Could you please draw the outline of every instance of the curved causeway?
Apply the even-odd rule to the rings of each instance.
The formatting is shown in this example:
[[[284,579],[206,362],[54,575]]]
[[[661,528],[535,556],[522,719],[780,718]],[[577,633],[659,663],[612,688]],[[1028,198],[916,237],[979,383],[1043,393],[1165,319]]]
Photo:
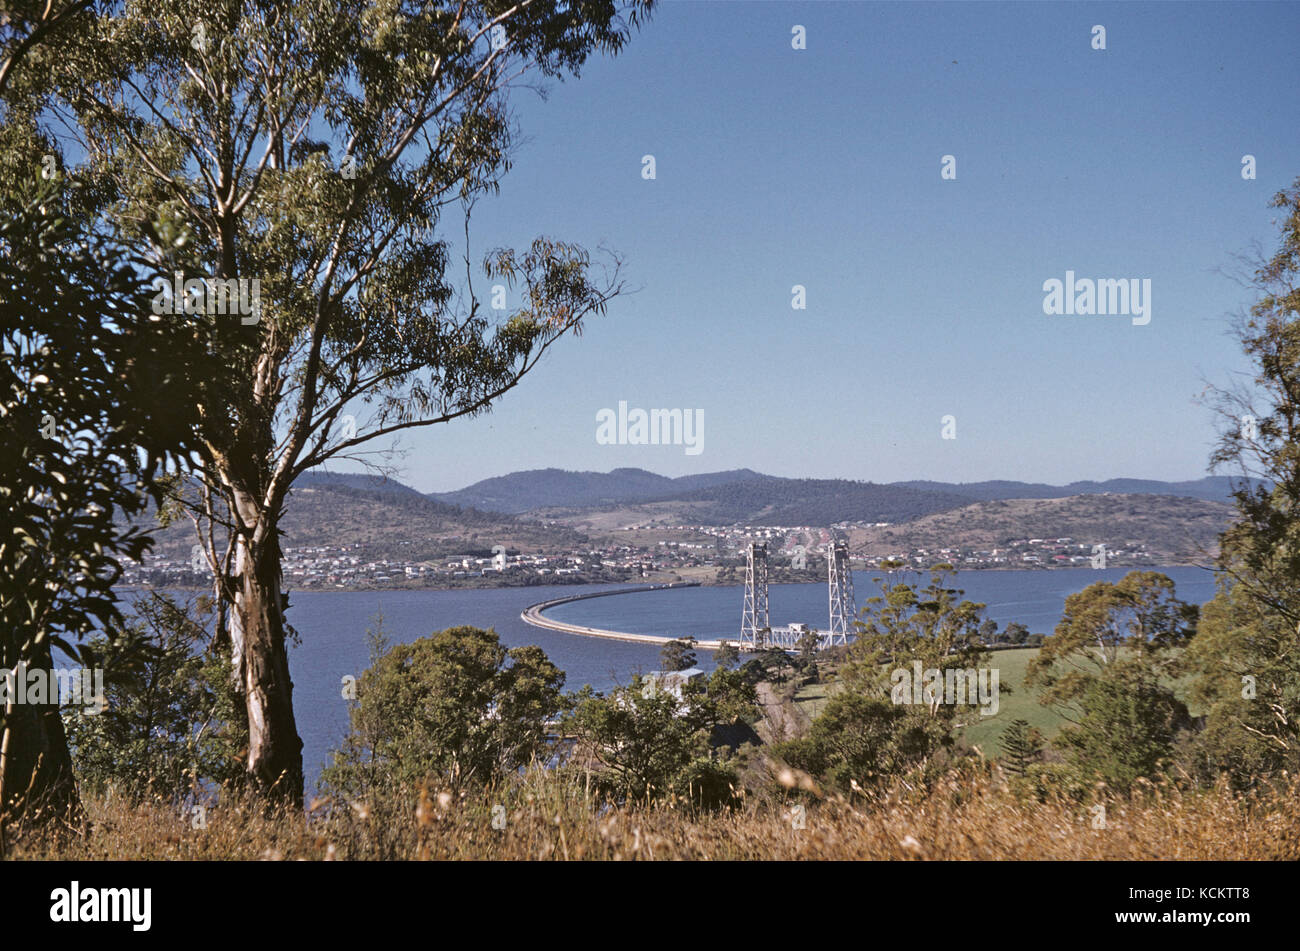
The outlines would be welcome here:
[[[592,592],[544,601],[526,608],[521,614],[521,619],[530,625],[571,634],[655,645],[662,645],[681,638],[676,637],[630,633],[600,629],[565,623],[545,617],[542,611],[561,604],[594,598],[634,593],[700,586],[700,582],[678,582],[665,584],[645,585],[608,591]],[[721,645],[721,640],[702,640],[697,642],[696,647],[707,650],[717,650]]]

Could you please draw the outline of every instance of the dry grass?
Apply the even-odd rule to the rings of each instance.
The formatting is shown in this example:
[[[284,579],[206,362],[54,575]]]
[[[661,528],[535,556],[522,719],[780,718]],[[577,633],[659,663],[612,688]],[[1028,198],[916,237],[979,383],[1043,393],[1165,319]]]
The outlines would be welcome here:
[[[1067,801],[1028,802],[999,776],[946,781],[924,795],[899,789],[875,800],[806,797],[804,828],[795,828],[797,812],[788,802],[751,803],[735,812],[696,816],[678,804],[610,809],[595,806],[579,784],[548,776],[529,779],[505,794],[455,794],[431,790],[348,804],[317,800],[306,816],[265,817],[258,809],[232,804],[208,809],[205,829],[168,807],[92,798],[85,803],[91,824],[86,833],[61,839],[10,835],[11,859],[365,860],[442,859],[557,860],[795,859],[1006,860],[1029,859],[1106,860],[1300,859],[1299,785],[1247,798],[1222,789],[1185,792],[1172,785],[1152,786],[1134,797],[1106,801],[1105,828],[1095,828],[1092,807]]]

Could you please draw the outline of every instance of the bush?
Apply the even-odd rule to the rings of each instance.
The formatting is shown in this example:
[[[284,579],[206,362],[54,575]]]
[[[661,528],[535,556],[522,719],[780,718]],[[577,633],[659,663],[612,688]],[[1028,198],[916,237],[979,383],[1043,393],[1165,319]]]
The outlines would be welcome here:
[[[564,731],[576,739],[571,765],[585,770],[599,796],[617,803],[654,801],[680,795],[698,808],[713,809],[730,804],[741,784],[732,760],[718,760],[709,748],[711,734],[723,734],[718,746],[749,733],[745,720],[754,714],[755,690],[743,672],[718,669],[705,683],[698,680],[683,684],[680,697],[658,686],[657,680],[639,678],[606,696],[585,688],[573,697],[573,713],[565,719]]]
[[[1093,792],[1090,784],[1077,769],[1068,763],[1058,761],[1031,764],[1027,769],[1024,778],[1013,782],[1013,788],[1041,803],[1057,800],[1066,800],[1078,803],[1088,802]]]
[[[698,811],[713,811],[736,806],[739,802],[742,785],[738,772],[730,764],[708,759],[698,758],[693,760],[677,775],[674,791]]]
[[[1176,738],[1180,732],[1190,729],[1191,721],[1185,705],[1175,697],[1172,691],[1155,680],[1145,668],[1133,661],[1117,661],[1101,676],[1088,681],[1080,696],[1083,716],[1077,725],[1066,727],[1054,742],[1081,775],[1098,778],[1117,790],[1129,790],[1139,777],[1150,779],[1160,775],[1174,755]]]
[[[923,710],[846,690],[833,696],[813,723],[806,737],[774,745],[773,755],[791,766],[818,777],[831,786],[847,792],[856,781],[862,787],[879,786],[891,779],[916,769],[953,743],[946,721],[927,716]]]
[[[504,649],[495,631],[456,626],[407,644],[387,646],[381,630],[371,632],[372,664],[357,681],[357,696],[350,712],[350,731],[322,776],[322,788],[351,797],[380,786],[413,789],[429,776],[453,786],[491,783],[549,755],[546,723],[561,710],[564,676],[537,646]]]
[[[111,637],[90,642],[104,668],[105,705],[102,712],[90,716],[75,708],[64,708],[64,723],[79,781],[86,790],[102,793],[111,786],[117,793],[135,799],[152,796],[178,801],[208,786],[236,783],[244,776],[240,752],[248,747],[243,707],[234,690],[228,657],[200,649],[209,639],[202,621],[208,605],[181,605],[165,594],[153,592],[133,602],[134,618]]]
[[[654,680],[635,678],[630,687],[618,689],[606,697],[586,687],[576,696],[573,714],[565,720],[565,732],[576,737],[577,745],[573,761],[584,763],[592,770],[596,790],[604,797],[619,802],[643,802],[665,797],[679,787],[679,780],[693,759],[706,755],[706,718],[700,704],[683,702],[668,691],[658,689]]]

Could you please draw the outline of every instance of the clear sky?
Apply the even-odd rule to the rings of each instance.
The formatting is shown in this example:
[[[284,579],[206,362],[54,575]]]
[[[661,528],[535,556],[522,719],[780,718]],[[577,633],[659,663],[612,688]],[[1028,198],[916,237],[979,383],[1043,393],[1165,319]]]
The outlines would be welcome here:
[[[1223,383],[1246,366],[1226,331],[1229,316],[1252,297],[1222,272],[1256,241],[1270,252],[1279,242],[1270,197],[1300,174],[1300,4],[1206,3],[1121,4],[780,2],[667,1],[619,58],[590,63],[579,80],[552,84],[546,102],[523,90],[513,99],[524,140],[498,199],[477,206],[473,233],[476,253],[502,242],[524,247],[538,233],[619,251],[635,293],[619,300],[579,338],[565,341],[490,415],[410,434],[400,477],[423,491],[443,491],[518,469],[641,467],[669,475],[747,467],[775,475],[816,478],[1065,481],[1119,477],[1182,479],[1205,475],[1215,420],[1196,400],[1206,380]],[[1129,317],[1045,315],[1043,284],[1071,270],[1080,278],[1150,279],[1150,323],[1137,327]],[[703,410],[703,447],[598,444],[596,415],[621,401],[631,407]],[[942,156],[956,157],[956,180],[941,179]],[[793,26],[806,27],[806,50],[791,49]],[[795,284],[806,287],[806,310],[791,309]],[[1257,179],[1241,177],[1245,153],[1256,158]],[[1106,27],[1106,50],[1091,48],[1096,24]],[[947,414],[955,417],[956,439],[940,438]],[[642,178],[644,155],[655,156],[655,179]]]

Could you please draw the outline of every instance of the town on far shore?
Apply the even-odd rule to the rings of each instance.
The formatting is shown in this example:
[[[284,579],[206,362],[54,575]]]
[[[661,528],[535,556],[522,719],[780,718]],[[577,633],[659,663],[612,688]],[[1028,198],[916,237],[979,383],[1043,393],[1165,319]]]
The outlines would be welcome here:
[[[835,536],[843,537],[864,524],[844,522],[831,527],[781,526],[636,525],[567,550],[529,550],[492,543],[480,536],[464,544],[463,551],[444,557],[419,559],[377,554],[370,545],[284,547],[285,586],[296,589],[332,590],[472,588],[602,583],[691,581],[719,585],[743,583],[746,550],[751,542],[766,543],[771,554],[771,580],[778,582],[825,582],[825,555]],[[919,547],[882,554],[850,551],[854,570],[875,570],[886,564],[922,571],[942,562],[961,570],[1152,566],[1159,563],[1142,541],[1127,539],[1080,540],[1069,537],[1011,539],[998,547]],[[151,554],[126,568],[120,584],[183,587],[208,587],[206,571],[196,571],[190,561],[165,554]],[[629,533],[679,536],[621,542],[617,535]],[[889,523],[867,523],[877,529]]]

